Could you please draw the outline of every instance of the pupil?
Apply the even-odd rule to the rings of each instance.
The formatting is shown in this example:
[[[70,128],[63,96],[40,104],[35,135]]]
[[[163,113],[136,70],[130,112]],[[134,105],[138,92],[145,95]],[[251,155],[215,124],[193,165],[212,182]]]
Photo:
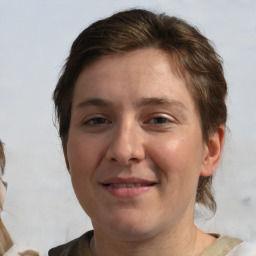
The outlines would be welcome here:
[[[99,124],[104,123],[104,119],[102,118],[96,118],[95,121],[96,124]]]
[[[156,119],[156,123],[165,123],[166,119],[165,121],[165,118],[161,117],[157,117]]]

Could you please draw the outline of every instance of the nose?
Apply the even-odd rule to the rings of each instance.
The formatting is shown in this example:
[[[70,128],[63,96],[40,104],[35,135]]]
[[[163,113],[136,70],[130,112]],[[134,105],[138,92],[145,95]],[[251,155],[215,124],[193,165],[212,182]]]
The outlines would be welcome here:
[[[115,127],[111,137],[111,141],[107,150],[106,156],[109,161],[116,162],[124,166],[129,166],[135,163],[139,162],[145,158],[145,151],[143,143],[143,135],[140,127],[132,122],[128,123],[129,122],[124,122],[116,127]]]

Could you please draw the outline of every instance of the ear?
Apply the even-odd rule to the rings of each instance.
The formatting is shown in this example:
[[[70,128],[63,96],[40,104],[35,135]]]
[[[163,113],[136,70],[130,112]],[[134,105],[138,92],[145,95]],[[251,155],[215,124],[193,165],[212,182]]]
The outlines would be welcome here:
[[[68,158],[67,149],[67,141],[64,146],[63,144],[63,150],[66,166],[66,167],[70,174],[70,167]]]
[[[208,141],[205,146],[205,150],[202,168],[202,169],[199,175],[204,177],[211,176],[217,169],[218,165],[219,165],[223,149],[224,144],[225,132],[225,126],[221,125],[210,137]]]

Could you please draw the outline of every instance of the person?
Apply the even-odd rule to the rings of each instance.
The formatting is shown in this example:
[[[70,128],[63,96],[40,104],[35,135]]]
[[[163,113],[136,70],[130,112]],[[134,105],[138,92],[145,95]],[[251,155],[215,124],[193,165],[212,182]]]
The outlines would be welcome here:
[[[38,252],[34,250],[30,249],[25,250],[14,244],[9,233],[0,216],[0,256],[39,256]],[[1,174],[0,179],[0,215],[3,209],[3,205],[6,192],[7,184],[7,183],[3,181],[2,176],[4,174],[6,159],[5,160],[4,147],[3,143],[0,139],[0,170]]]
[[[217,54],[210,41],[193,26],[178,18],[141,9],[132,9],[119,12],[107,18],[97,21],[81,32],[74,42],[61,74],[53,95],[58,126],[67,168],[70,174],[76,196],[86,214],[90,217],[93,228],[78,238],[49,250],[49,256],[61,256],[148,255],[182,255],[221,256],[230,253],[244,242],[239,239],[217,234],[208,234],[194,225],[194,207],[196,203],[201,204],[215,212],[216,204],[211,187],[213,174],[216,170],[220,161],[224,142],[227,113],[226,102],[227,85],[224,76],[221,57]]]

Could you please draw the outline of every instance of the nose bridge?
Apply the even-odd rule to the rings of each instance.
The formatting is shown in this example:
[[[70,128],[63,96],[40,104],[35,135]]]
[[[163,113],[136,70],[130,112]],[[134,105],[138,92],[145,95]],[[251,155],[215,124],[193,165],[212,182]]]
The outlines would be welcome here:
[[[118,162],[123,165],[128,165],[132,162],[137,162],[143,159],[144,155],[144,151],[142,139],[141,130],[138,124],[134,119],[135,118],[123,117],[121,121],[117,124],[114,130],[111,141],[108,151],[108,158],[109,160]]]

